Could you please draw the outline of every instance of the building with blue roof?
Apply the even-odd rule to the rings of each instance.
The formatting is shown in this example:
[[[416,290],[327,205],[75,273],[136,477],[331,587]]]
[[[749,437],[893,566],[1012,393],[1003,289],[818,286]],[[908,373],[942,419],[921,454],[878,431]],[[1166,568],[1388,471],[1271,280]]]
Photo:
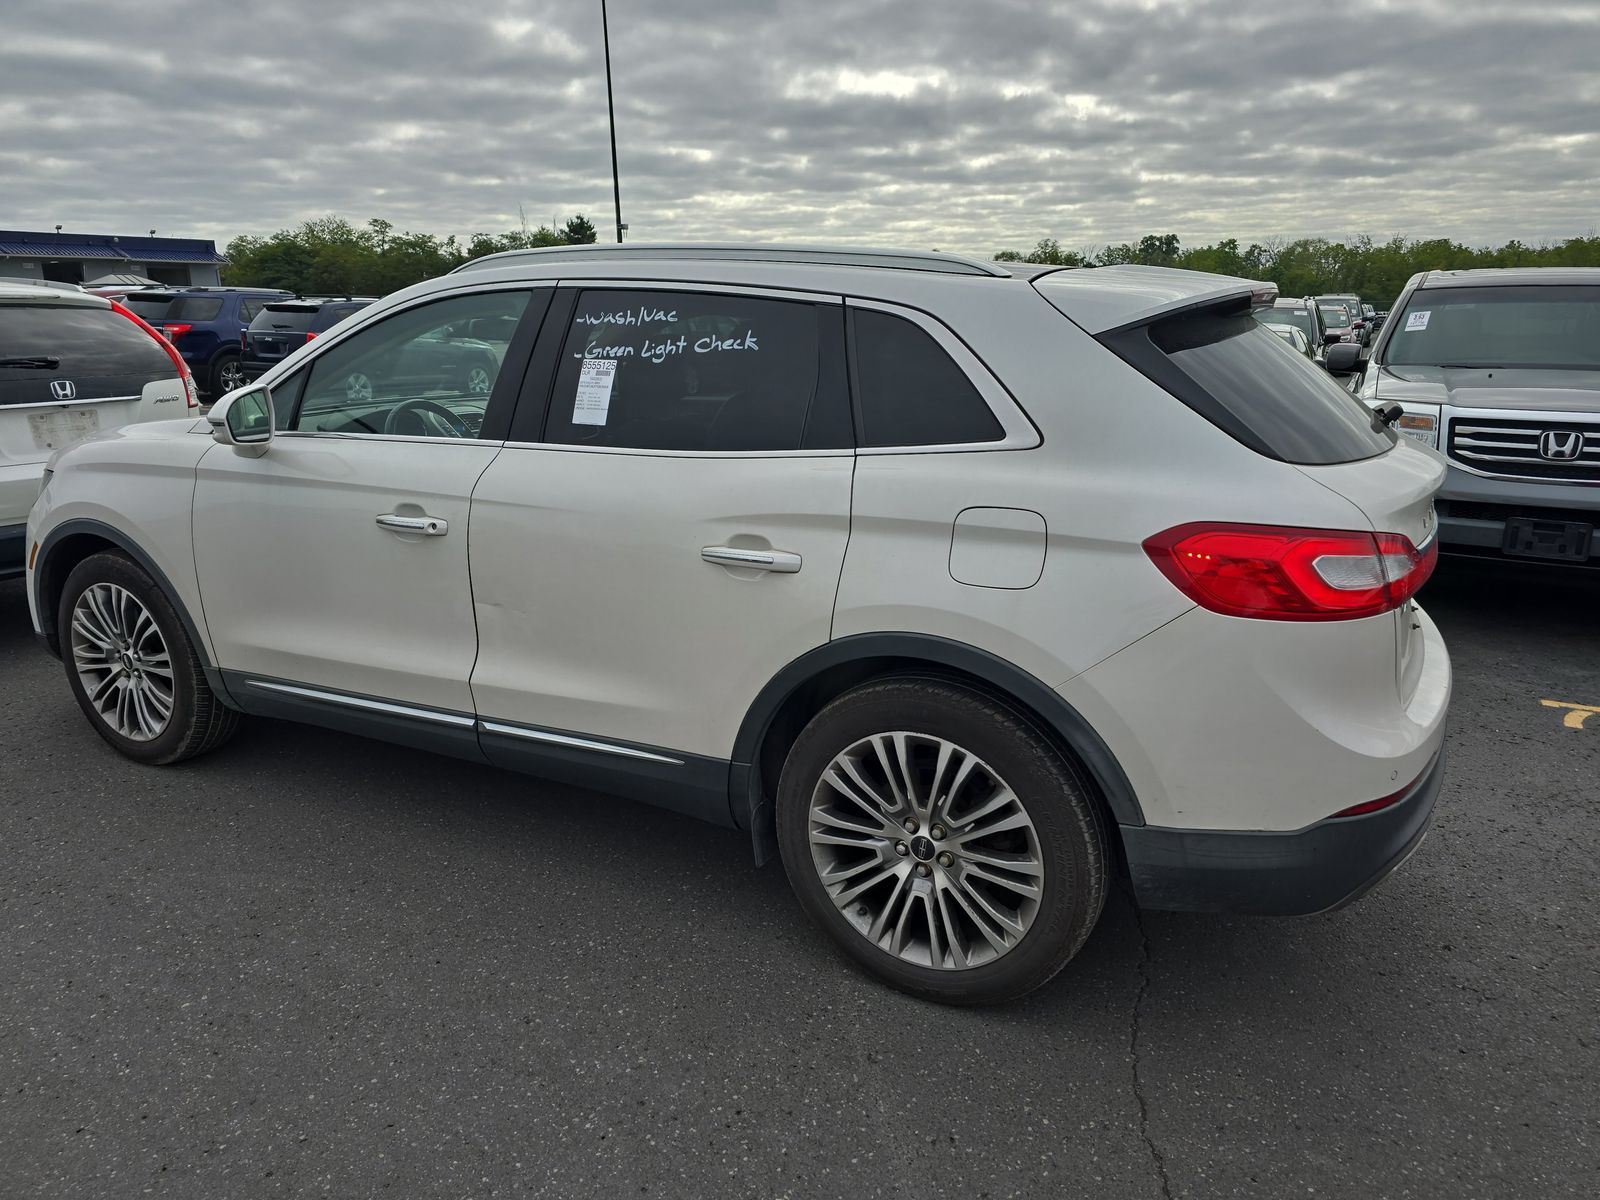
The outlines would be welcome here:
[[[228,262],[211,240],[156,237],[0,230],[0,278],[42,279],[91,285],[106,275],[138,275],[168,286],[219,285],[219,269]]]

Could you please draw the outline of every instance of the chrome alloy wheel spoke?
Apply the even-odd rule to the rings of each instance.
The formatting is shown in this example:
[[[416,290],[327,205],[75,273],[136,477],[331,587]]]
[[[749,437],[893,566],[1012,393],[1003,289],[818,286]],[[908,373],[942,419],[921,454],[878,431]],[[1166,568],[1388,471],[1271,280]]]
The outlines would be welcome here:
[[[1038,832],[1020,799],[995,770],[971,752],[950,740],[910,731],[889,731],[867,737],[840,752],[826,768],[813,793],[807,822],[812,861],[822,886],[849,924],[873,945],[907,963],[944,970],[962,970],[990,963],[1015,947],[1027,933],[1043,901],[1046,879]]]
[[[160,736],[170,722],[174,706],[174,676],[170,652],[152,614],[130,591],[116,584],[102,582],[91,585],[76,601],[70,622],[72,663],[91,707],[110,728],[133,741],[150,741]]]

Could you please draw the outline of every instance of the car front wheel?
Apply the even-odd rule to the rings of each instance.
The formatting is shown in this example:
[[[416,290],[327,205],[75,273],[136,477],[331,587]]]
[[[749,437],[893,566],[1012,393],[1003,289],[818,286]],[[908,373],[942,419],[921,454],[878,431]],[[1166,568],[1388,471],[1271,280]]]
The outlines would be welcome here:
[[[901,679],[869,683],[832,701],[805,728],[791,750],[780,777],[777,814],[779,844],[786,870],[802,904],[849,956],[889,984],[925,998],[961,1004],[997,1003],[1023,995],[1053,977],[1083,945],[1103,906],[1108,874],[1105,832],[1089,785],[1075,767],[1013,711],[987,697],[941,680]]]
[[[200,658],[171,602],[146,572],[123,554],[108,551],[89,556],[70,571],[60,601],[57,624],[69,685],[78,704],[101,737],[127,757],[150,764],[169,764],[206,752],[233,735],[239,714],[224,706],[208,684]]]

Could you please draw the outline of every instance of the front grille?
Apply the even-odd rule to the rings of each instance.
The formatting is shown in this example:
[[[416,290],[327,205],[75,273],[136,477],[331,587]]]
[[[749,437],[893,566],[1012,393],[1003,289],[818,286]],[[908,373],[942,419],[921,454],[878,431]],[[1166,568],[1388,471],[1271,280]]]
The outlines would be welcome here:
[[[1448,456],[1485,473],[1566,482],[1600,482],[1600,422],[1594,420],[1522,419],[1480,417],[1467,413],[1454,416],[1449,429]],[[1570,459],[1550,458],[1541,452],[1541,442],[1549,432],[1559,445],[1555,448],[1570,447],[1572,436],[1578,438],[1576,457]]]

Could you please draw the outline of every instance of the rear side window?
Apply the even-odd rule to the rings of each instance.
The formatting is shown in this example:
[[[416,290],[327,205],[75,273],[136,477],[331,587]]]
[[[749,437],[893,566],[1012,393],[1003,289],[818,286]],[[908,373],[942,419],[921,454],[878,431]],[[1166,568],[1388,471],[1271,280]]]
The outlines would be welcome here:
[[[557,374],[545,440],[553,443],[653,450],[726,451],[778,451],[800,449],[819,386],[822,338],[820,308],[810,303],[729,295],[658,292],[586,291],[576,305]]]
[[[187,321],[193,323],[202,323],[217,319],[222,311],[223,301],[221,297],[184,296],[175,299],[165,315],[166,319],[172,321]]]
[[[856,309],[852,315],[854,359],[864,446],[881,447],[966,444],[1003,440],[1004,430],[972,382],[931,335],[908,319],[869,309]]]
[[[122,314],[106,309],[59,305],[0,305],[0,405],[49,402],[58,398],[51,391],[51,381],[70,382],[74,399],[86,400],[139,394],[146,383],[176,376],[177,369],[157,341]]]
[[[1318,465],[1355,461],[1383,453],[1397,438],[1354,395],[1256,321],[1246,307],[1186,312],[1148,324],[1101,335],[1101,341],[1126,361],[1205,418],[1260,454],[1291,463]]]

